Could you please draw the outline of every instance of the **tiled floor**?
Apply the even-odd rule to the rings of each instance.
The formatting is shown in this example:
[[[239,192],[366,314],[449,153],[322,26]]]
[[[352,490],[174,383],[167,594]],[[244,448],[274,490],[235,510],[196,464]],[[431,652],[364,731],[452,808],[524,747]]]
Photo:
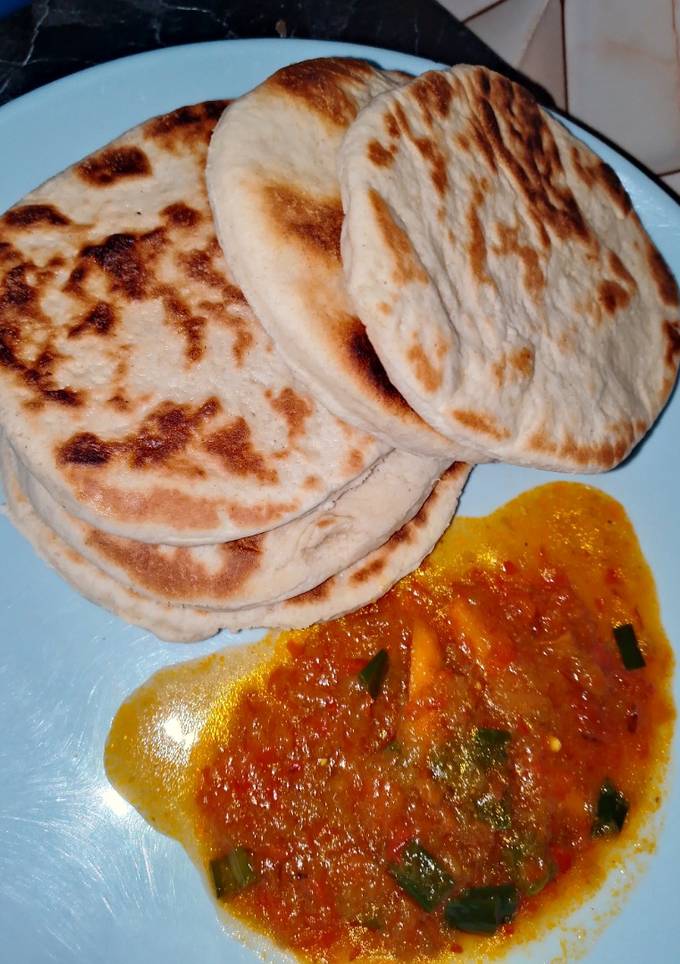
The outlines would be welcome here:
[[[512,65],[545,87],[557,104],[602,133],[661,176],[671,188],[680,193],[680,0],[497,0],[440,0],[451,12]]]

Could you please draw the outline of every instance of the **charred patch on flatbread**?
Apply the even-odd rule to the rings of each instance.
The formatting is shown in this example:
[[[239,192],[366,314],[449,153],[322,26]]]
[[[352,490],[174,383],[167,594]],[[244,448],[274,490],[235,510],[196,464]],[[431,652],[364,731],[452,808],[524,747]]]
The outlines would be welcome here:
[[[661,254],[648,237],[645,241],[645,250],[648,266],[659,296],[662,302],[668,307],[677,307],[680,303],[680,298],[676,281]]]
[[[312,251],[327,259],[340,260],[340,240],[343,217],[342,205],[339,197],[320,198],[283,184],[269,184],[263,189],[268,210],[283,237],[301,242],[307,251]]]
[[[112,306],[105,302],[97,302],[85,315],[81,320],[70,328],[68,332],[68,338],[76,338],[86,334],[93,334],[103,336],[108,335],[112,330],[116,323],[116,317]]]
[[[165,229],[158,228],[141,234],[119,233],[108,236],[99,244],[86,245],[80,252],[79,258],[87,264],[95,264],[108,278],[111,291],[122,295],[131,301],[140,300],[147,296],[152,276],[152,267],[167,242]],[[68,284],[73,285],[73,273]]]
[[[213,254],[208,250],[195,249],[179,255],[178,261],[183,270],[190,279],[198,281],[211,287],[222,289],[225,285],[225,276],[213,266]]]
[[[143,150],[136,146],[120,146],[107,148],[91,156],[76,166],[75,170],[77,175],[88,184],[98,187],[107,187],[126,179],[151,176],[152,172],[151,163]]]
[[[276,395],[267,398],[273,410],[283,418],[287,424],[288,440],[292,442],[304,433],[307,419],[313,414],[314,408],[310,400],[300,395],[290,387],[285,387]]]
[[[359,371],[362,377],[379,396],[388,401],[406,407],[404,400],[396,388],[391,382],[367,335],[365,328],[358,319],[353,319],[353,324],[347,334],[346,346],[352,368]]]
[[[625,266],[618,255],[614,251],[609,250],[608,255],[609,267],[613,274],[629,288],[633,291],[637,291],[637,285],[633,276]]]
[[[160,212],[162,217],[169,226],[180,228],[192,228],[197,226],[203,219],[203,215],[194,208],[184,202],[177,202],[167,206]]]
[[[360,585],[369,579],[378,575],[384,570],[387,561],[385,557],[379,556],[353,572],[350,578],[350,582],[356,585]]]
[[[473,188],[473,195],[467,210],[466,217],[468,232],[468,239],[467,250],[469,265],[473,276],[479,285],[486,284],[495,287],[495,283],[488,270],[488,255],[485,235],[478,212],[484,200],[484,195],[478,182],[474,179]]]
[[[397,223],[387,202],[375,189],[371,188],[369,192],[369,198],[375,215],[376,221],[386,246],[391,253],[394,264],[394,281],[400,284],[405,284],[415,281],[423,284],[428,282],[428,276],[422,267],[406,231]]]
[[[306,107],[310,108],[324,120],[336,126],[345,127],[353,120],[357,113],[357,103],[351,95],[352,87],[365,81],[375,70],[364,62],[359,60],[339,58],[320,58],[293,64],[278,71],[266,82],[267,86],[284,91],[290,96],[298,100]]]
[[[414,143],[417,149],[429,166],[430,177],[435,190],[441,198],[445,195],[448,184],[448,177],[446,160],[444,155],[434,140],[426,137],[418,137],[414,139]]]
[[[149,466],[166,463],[187,448],[205,422],[213,418],[222,408],[217,398],[210,398],[197,408],[164,401],[142,421],[137,431],[121,439],[105,440],[92,433],[77,433],[57,448],[58,463],[62,465],[79,465],[96,466],[106,464],[116,457],[123,457],[131,468],[143,469]]]
[[[193,313],[182,299],[176,294],[176,290],[172,288],[163,288],[161,291],[166,323],[183,337],[185,344],[185,358],[191,363],[195,363],[203,357],[205,350],[205,328],[208,320],[203,316]]]
[[[191,601],[199,595],[216,600],[231,598],[261,566],[263,537],[254,536],[228,542],[219,546],[222,562],[218,569],[212,572],[198,562],[192,550],[180,547],[170,549],[117,537],[93,528],[88,530],[87,544],[127,573],[133,582],[152,592],[177,601]]]
[[[425,389],[429,392],[435,392],[442,385],[442,372],[432,363],[427,355],[419,344],[413,344],[407,352],[407,356],[412,365],[415,376]]]
[[[451,411],[452,417],[460,424],[480,434],[485,435],[497,441],[507,439],[510,435],[509,431],[500,426],[491,415],[487,413],[477,412],[467,409],[455,409]]]
[[[20,229],[27,228],[40,224],[58,227],[65,226],[71,223],[70,219],[51,204],[32,204],[18,205],[6,212],[1,221],[9,227]]]
[[[287,606],[301,604],[310,604],[326,598],[330,593],[336,581],[334,576],[329,578],[317,586],[303,593],[282,601],[282,606]]]
[[[597,300],[602,309],[609,315],[614,315],[619,310],[627,307],[631,299],[630,293],[621,285],[617,282],[611,279],[605,279],[599,282],[597,289]]]
[[[573,194],[566,181],[559,151],[550,127],[539,106],[529,92],[499,75],[491,75],[481,67],[471,71],[472,82],[468,84],[473,118],[469,126],[471,137],[481,144],[477,134],[480,130],[493,152],[495,163],[502,164],[526,203],[528,212],[540,232],[540,225],[548,226],[561,241],[578,240],[591,247],[595,242]]]
[[[377,167],[390,167],[394,162],[396,154],[396,150],[392,146],[386,147],[375,138],[369,142],[367,149],[367,155],[370,161]]]
[[[229,104],[230,100],[215,100],[181,107],[176,110],[153,119],[145,124],[143,129],[145,136],[160,143],[167,149],[176,151],[184,147],[190,147],[198,140],[208,143],[215,127],[224,110]]]
[[[529,440],[529,447],[536,451],[558,457],[576,467],[597,467],[603,470],[610,468],[619,463],[631,448],[635,438],[635,426],[625,423],[611,426],[607,441],[597,444],[582,444],[577,442],[572,435],[568,434],[561,443],[554,442],[545,429],[538,430]]]
[[[248,318],[242,313],[231,311],[228,306],[245,304],[245,300],[241,294],[240,290],[230,285],[226,285],[222,293],[224,301],[212,301],[206,300],[200,301],[198,307],[214,321],[226,326],[233,332],[232,355],[239,368],[243,363],[247,352],[253,344],[254,338]],[[229,291],[238,297],[229,298]]]
[[[519,226],[512,227],[501,222],[496,222],[496,228],[498,243],[492,247],[493,252],[503,257],[514,256],[521,261],[523,269],[522,274],[522,280],[526,291],[534,302],[538,302],[546,285],[545,278],[541,265],[540,253],[529,243],[522,243],[519,238]]]
[[[244,417],[237,417],[227,425],[213,433],[204,441],[203,446],[206,451],[217,458],[228,472],[240,476],[253,476],[263,483],[274,483],[278,481],[278,472],[268,464],[265,456],[254,447],[250,427]]]
[[[596,179],[605,190],[621,215],[625,216],[632,210],[632,203],[629,196],[615,172],[608,164],[598,159],[595,163],[594,171]]]
[[[8,269],[0,286],[0,367],[12,372],[29,393],[28,406],[38,408],[48,402],[75,408],[83,403],[85,396],[83,392],[57,383],[54,376],[54,367],[60,356],[48,338],[40,343],[34,342],[34,331],[49,331],[49,323],[42,310],[37,290],[27,279],[33,266],[29,263],[22,263]]]
[[[412,83],[409,91],[419,105],[423,116],[427,123],[432,127],[434,116],[445,118],[448,114],[453,95],[450,79],[441,72],[431,71],[422,75]]]
[[[680,356],[680,321],[671,322],[667,320],[663,322],[663,332],[666,339],[666,345],[665,358],[666,364],[675,370],[677,367]]]

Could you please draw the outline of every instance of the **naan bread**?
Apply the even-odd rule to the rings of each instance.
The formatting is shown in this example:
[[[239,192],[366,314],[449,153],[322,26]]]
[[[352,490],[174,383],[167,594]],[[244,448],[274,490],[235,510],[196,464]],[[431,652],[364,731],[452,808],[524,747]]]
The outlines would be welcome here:
[[[427,74],[372,101],[352,124],[340,152],[339,169],[345,215],[341,247],[350,297],[391,380],[423,418],[456,443],[482,448],[487,458],[565,471],[601,471],[620,462],[651,426],[672,390],[680,356],[679,298],[676,282],[643,228],[615,172],[538,105],[527,91],[485,68],[465,66]]]
[[[72,548],[128,588],[161,602],[228,610],[267,604],[308,591],[376,549],[416,514],[449,463],[394,450],[339,494],[296,520],[259,535],[215,545],[176,547],[143,543],[102,532],[64,510],[20,462],[16,462],[20,485],[38,515]]]
[[[412,411],[387,378],[347,298],[340,259],[340,233],[343,215],[336,172],[336,156],[345,132],[361,107],[377,94],[402,83],[406,76],[382,72],[361,61],[329,58],[302,62],[282,69],[250,93],[231,104],[215,130],[208,156],[207,180],[218,236],[235,278],[284,357],[317,398],[339,416],[399,448],[425,454],[452,453],[452,444],[435,433]]]
[[[349,612],[381,596],[400,578],[417,567],[444,532],[455,512],[460,494],[469,473],[469,466],[458,462],[447,470],[415,517],[399,530],[379,549],[309,592],[277,604],[229,613],[156,602],[128,589],[67,545],[37,514],[21,489],[16,472],[16,460],[9,445],[0,441],[0,462],[10,519],[32,544],[38,554],[87,598],[120,616],[129,622],[147,629],[162,639],[179,642],[190,642],[208,638],[223,628],[234,631],[259,627],[302,627]]]
[[[387,448],[335,418],[306,392],[281,358],[228,273],[216,239],[205,187],[204,170],[209,138],[225,102],[212,102],[180,109],[142,125],[39,188],[0,218],[0,422],[27,467],[67,509],[105,531],[150,542],[194,544],[238,538],[288,522],[328,498],[366,470]]]

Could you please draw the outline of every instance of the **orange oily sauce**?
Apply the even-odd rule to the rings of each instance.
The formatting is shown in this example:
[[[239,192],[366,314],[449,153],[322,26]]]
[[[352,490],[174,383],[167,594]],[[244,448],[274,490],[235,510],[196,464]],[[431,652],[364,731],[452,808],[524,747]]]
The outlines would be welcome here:
[[[674,717],[670,689],[673,658],[660,622],[653,581],[623,507],[599,490],[573,483],[553,483],[528,492],[484,519],[456,519],[426,563],[373,605],[333,622],[268,638],[244,651],[229,651],[162,671],[124,703],[114,721],[105,754],[111,783],[159,829],[181,841],[212,887],[208,862],[243,847],[256,880],[222,905],[236,919],[309,960],[433,960],[463,951],[487,957],[534,936],[594,890],[616,862],[641,849],[644,822],[658,804]],[[490,937],[471,936],[445,924],[444,906],[467,888],[509,884],[517,888],[517,916]],[[401,887],[393,874],[412,840],[433,854],[453,884],[434,910],[424,910]],[[591,837],[602,782],[608,778],[625,796],[629,808],[621,835]],[[632,623],[647,663],[643,669],[625,670],[611,627]],[[385,649],[390,667],[374,699],[357,676],[377,651]],[[476,757],[474,739],[484,730],[506,734],[501,751]]]

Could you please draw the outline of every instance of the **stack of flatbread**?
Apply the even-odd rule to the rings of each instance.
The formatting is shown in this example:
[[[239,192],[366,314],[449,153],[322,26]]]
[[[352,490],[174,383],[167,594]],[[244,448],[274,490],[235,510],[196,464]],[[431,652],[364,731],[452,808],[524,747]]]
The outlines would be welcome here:
[[[654,421],[673,387],[680,351],[677,286],[612,171],[540,108],[524,90],[482,68],[460,67],[412,79],[352,60],[325,59],[291,65],[237,101],[198,104],[152,119],[37,189],[0,219],[0,455],[9,515],[42,555],[86,596],[168,640],[200,640],[223,628],[303,625],[338,615],[371,601],[419,564],[450,522],[472,462],[499,460],[563,470],[602,471],[623,459]]]

